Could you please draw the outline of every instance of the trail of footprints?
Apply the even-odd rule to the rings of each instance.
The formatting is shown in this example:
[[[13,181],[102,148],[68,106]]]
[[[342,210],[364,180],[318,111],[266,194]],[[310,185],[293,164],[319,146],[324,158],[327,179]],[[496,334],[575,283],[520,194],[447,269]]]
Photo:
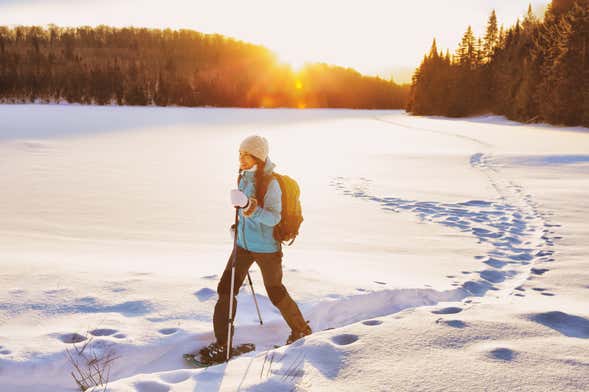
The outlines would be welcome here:
[[[110,328],[100,328],[89,331],[83,335],[77,332],[61,334],[57,336],[58,339],[67,344],[75,344],[84,342],[93,337],[112,337],[118,339],[123,339],[128,338],[126,334]],[[199,301],[207,301],[216,296],[216,291],[209,288],[204,288],[193,293]],[[177,328],[162,328],[158,330],[159,335],[168,336],[176,333],[181,330]],[[216,275],[202,276],[202,279],[207,280],[213,280],[219,277]],[[0,345],[0,355],[11,353],[7,350],[2,350]]]
[[[86,341],[92,337],[112,337],[118,339],[123,339],[127,337],[127,335],[118,331],[114,329],[106,328],[102,328],[100,329],[95,329],[91,331],[88,331],[86,335],[81,334],[76,332],[72,333],[67,333],[59,335],[58,338],[60,340],[64,343],[71,344],[80,343]],[[174,334],[180,330],[179,328],[163,328],[158,330],[158,333],[165,336]],[[0,354],[2,353],[0,350]]]
[[[483,171],[500,197],[497,201],[472,200],[459,203],[408,200],[396,197],[379,197],[368,194],[368,190],[371,180],[364,178],[354,180],[341,177],[334,178],[330,185],[347,195],[379,203],[384,210],[397,213],[407,211],[417,214],[423,223],[436,223],[472,234],[481,243],[490,243],[493,248],[484,255],[479,255],[474,258],[483,263],[483,269],[472,271],[461,271],[462,275],[478,274],[478,278],[460,284],[456,275],[447,275],[447,279],[453,279],[452,286],[460,286],[473,296],[482,296],[489,290],[499,290],[498,285],[515,276],[524,269],[530,272],[527,281],[532,283],[537,278],[550,271],[539,263],[555,262],[553,247],[556,241],[561,240],[562,236],[556,236],[554,229],[561,225],[550,223],[549,213],[542,212],[530,194],[526,194],[522,187],[509,181],[505,181],[498,173],[498,169],[489,156],[479,153],[471,156],[470,165]],[[573,325],[574,336],[589,337],[589,320],[559,312],[550,312],[545,314],[529,315],[530,320],[541,323],[564,334],[569,334]],[[519,354],[508,347],[485,349],[483,356],[489,360],[506,362],[513,361]],[[461,320],[441,317],[435,322],[443,326],[460,329],[468,327],[467,323]],[[463,311],[463,307],[452,306],[430,310],[432,314],[447,316],[455,315]],[[510,290],[509,294],[522,298],[528,290],[522,284]],[[544,287],[532,287],[530,291],[548,297],[556,295]],[[378,325],[377,320],[366,320],[364,325]],[[464,303],[473,302],[468,298]]]
[[[447,279],[452,279],[451,285],[465,290],[469,295],[482,296],[489,290],[498,291],[500,285],[523,271],[530,271],[530,281],[548,272],[549,268],[537,266],[541,263],[554,262],[552,246],[563,237],[554,235],[554,228],[561,226],[549,223],[548,213],[541,212],[531,195],[526,193],[522,187],[504,179],[498,173],[497,166],[489,156],[477,152],[471,157],[470,164],[484,173],[493,187],[497,190],[499,196],[498,201],[473,200],[457,203],[409,200],[396,197],[379,197],[370,195],[368,191],[371,180],[363,177],[354,180],[336,176],[330,183],[336,190],[353,197],[365,199],[379,204],[383,210],[397,213],[405,211],[416,214],[421,222],[440,224],[473,235],[479,243],[490,243],[493,248],[484,255],[479,255],[474,258],[483,263],[482,268],[471,271],[461,271],[462,275],[474,277],[461,284],[455,275],[447,275]],[[525,289],[519,286],[511,289],[510,295],[518,297],[525,296]],[[555,294],[540,286],[532,291],[544,296],[554,296]]]

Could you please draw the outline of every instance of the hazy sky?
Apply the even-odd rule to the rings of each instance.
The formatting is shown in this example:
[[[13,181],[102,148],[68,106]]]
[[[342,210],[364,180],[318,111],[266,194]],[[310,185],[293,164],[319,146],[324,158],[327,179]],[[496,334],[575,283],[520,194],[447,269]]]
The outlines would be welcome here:
[[[417,66],[435,35],[440,49],[450,48],[452,53],[469,23],[477,34],[483,34],[488,17],[492,9],[496,10],[500,22],[508,26],[525,13],[530,0],[365,0],[359,1],[333,0],[300,0],[296,1],[264,0],[165,0],[0,0],[0,25],[30,24],[41,25],[52,23],[62,26],[98,25],[188,28],[207,33],[219,33],[252,43],[263,44],[277,53],[280,59],[297,67],[308,61],[320,61],[354,68],[365,74],[378,74],[389,77],[392,72],[396,81],[408,81],[411,70]],[[541,14],[550,0],[531,0],[535,12]]]

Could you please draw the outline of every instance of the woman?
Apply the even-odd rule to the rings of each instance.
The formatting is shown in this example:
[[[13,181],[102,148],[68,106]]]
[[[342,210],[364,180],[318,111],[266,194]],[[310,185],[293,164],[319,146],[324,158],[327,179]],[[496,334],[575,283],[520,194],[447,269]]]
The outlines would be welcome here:
[[[281,220],[282,193],[277,180],[273,178],[272,171],[275,166],[268,157],[268,141],[264,138],[253,134],[242,141],[239,151],[240,174],[238,182],[238,189],[231,190],[231,200],[233,205],[238,208],[237,245],[236,250],[237,256],[233,297],[232,320],[234,317],[237,303],[236,296],[253,262],[257,263],[261,271],[265,287],[271,302],[276,306],[291,329],[291,333],[286,342],[288,344],[312,332],[297,306],[282,283],[282,244],[273,237],[273,229]],[[217,288],[218,298],[214,311],[213,321],[216,341],[200,351],[202,356],[212,361],[223,361],[228,337],[228,317],[230,297],[232,252]]]

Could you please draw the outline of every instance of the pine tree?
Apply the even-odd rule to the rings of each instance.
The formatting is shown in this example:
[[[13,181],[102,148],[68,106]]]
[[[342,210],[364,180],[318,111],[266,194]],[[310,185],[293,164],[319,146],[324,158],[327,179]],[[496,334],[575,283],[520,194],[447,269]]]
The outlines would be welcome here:
[[[470,25],[468,27],[459,45],[457,52],[457,60],[460,65],[470,69],[473,68],[476,61],[475,42],[475,38]]]
[[[115,99],[118,104],[174,104],[178,105],[259,106],[263,97],[272,97],[272,106],[292,106],[298,104],[292,84],[284,82],[296,78],[291,69],[286,72],[279,71],[274,56],[265,48],[216,35],[207,35],[188,30],[179,31],[138,28],[112,28],[107,26],[68,28],[49,25],[47,29],[35,26],[0,27],[0,97],[26,102],[39,98],[84,103],[107,103]],[[339,106],[397,108],[404,106],[409,88],[335,67],[327,67],[316,77],[331,82],[320,84],[325,91],[315,90],[309,98],[316,105],[337,101]],[[315,99],[316,95],[330,99]]]
[[[430,50],[429,55],[429,59],[437,59],[439,56],[437,48],[436,40],[434,37]]]
[[[479,67],[481,65],[485,62],[485,53],[484,46],[483,42],[481,38],[478,38],[476,42],[475,49],[475,68]]]
[[[501,26],[495,37],[496,19],[492,13],[481,51],[481,40],[476,40],[469,26],[458,47],[454,59],[450,59],[449,54],[436,56],[437,48],[433,44],[416,74],[411,90],[411,106],[416,114],[442,114],[450,116],[463,116],[489,110],[517,121],[543,121],[560,124],[589,126],[589,0],[554,0],[541,21],[536,18],[530,5],[524,19],[506,30]],[[480,61],[481,52],[484,56],[484,63]]]
[[[529,4],[527,12],[522,23],[522,25],[523,29],[529,33],[536,26],[538,21],[536,17],[533,12],[531,4]]]
[[[589,85],[587,66],[589,63],[587,55],[589,38],[589,0],[577,0],[573,6],[559,22],[561,37],[559,41],[559,52],[553,65],[554,95],[557,104],[556,121],[569,125],[580,124],[585,116],[583,110],[586,105],[584,103]]]
[[[497,24],[497,19],[495,10],[493,10],[489,18],[487,25],[486,33],[484,39],[483,53],[486,61],[488,62],[491,61],[493,55],[496,47],[500,44],[500,36]]]

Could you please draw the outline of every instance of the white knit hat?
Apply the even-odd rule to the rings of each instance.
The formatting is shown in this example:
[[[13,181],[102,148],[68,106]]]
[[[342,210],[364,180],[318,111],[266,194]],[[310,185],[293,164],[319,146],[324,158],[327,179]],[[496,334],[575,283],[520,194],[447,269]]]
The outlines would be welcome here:
[[[263,161],[265,161],[268,155],[269,151],[268,141],[263,137],[256,135],[251,135],[243,140],[240,145],[239,152],[246,152],[258,158]]]

